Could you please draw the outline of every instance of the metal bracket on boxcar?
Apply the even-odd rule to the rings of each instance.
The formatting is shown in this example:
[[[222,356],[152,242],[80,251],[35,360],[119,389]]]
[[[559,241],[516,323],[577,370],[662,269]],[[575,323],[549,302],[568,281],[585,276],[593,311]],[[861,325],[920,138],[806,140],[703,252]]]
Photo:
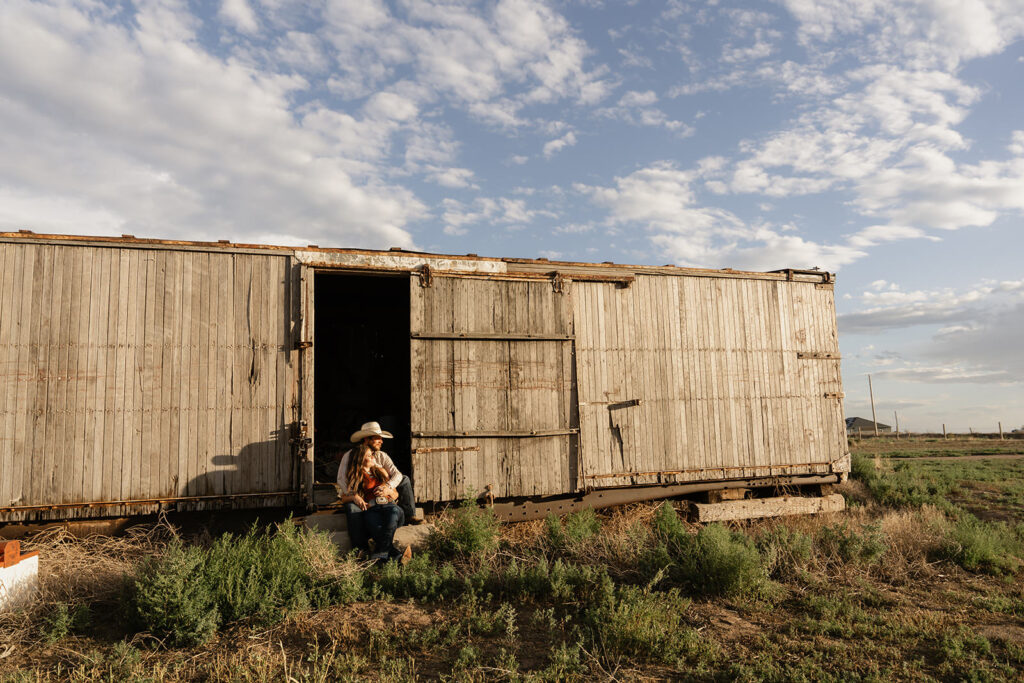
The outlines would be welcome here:
[[[557,271],[551,273],[553,293],[565,293],[567,279],[563,274]]]
[[[423,264],[417,272],[420,278],[420,286],[423,288],[427,288],[432,286],[432,278],[433,280],[432,270],[429,265]]]
[[[312,440],[308,435],[308,423],[304,420],[298,423],[297,436],[289,439],[289,443],[294,447],[296,454],[301,460],[306,460],[308,451],[312,444]]]
[[[297,341],[295,345],[295,350],[301,350],[311,348],[313,345],[313,341]]]

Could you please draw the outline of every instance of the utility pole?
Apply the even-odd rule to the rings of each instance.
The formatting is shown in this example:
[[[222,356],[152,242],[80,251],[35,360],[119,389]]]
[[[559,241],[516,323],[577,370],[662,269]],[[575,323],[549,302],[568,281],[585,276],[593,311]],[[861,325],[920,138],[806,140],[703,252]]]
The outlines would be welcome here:
[[[873,396],[873,390],[871,376],[869,373],[868,377],[869,385],[869,394],[871,402],[872,412],[872,416],[874,427],[874,435],[877,437],[879,434],[878,429],[878,425],[876,416],[875,407]]]
[[[898,440],[900,434],[898,418],[897,411],[894,411],[894,417],[895,425],[896,437]]]

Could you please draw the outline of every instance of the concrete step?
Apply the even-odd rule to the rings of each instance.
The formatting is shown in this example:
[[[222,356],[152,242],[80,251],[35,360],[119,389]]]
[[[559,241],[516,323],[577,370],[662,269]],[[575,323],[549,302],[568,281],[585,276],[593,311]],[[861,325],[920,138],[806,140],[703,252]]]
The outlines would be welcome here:
[[[318,483],[314,485],[313,500],[314,504],[319,506],[330,505],[337,502],[338,496],[336,484],[324,483]]]
[[[343,511],[337,510],[329,510],[327,511],[321,511],[308,515],[303,518],[303,525],[307,528],[331,532],[347,532],[347,518]]]
[[[407,547],[412,547],[414,551],[418,550],[424,547],[426,541],[433,529],[433,525],[427,524],[411,525],[402,527],[397,530],[394,539],[394,544],[399,550],[403,550]],[[332,541],[337,547],[340,553],[345,554],[352,550],[351,540],[347,531],[334,531],[329,533]]]
[[[339,509],[331,509],[329,510],[322,510],[305,516],[302,520],[303,525],[307,528],[315,529],[332,532],[335,531],[347,531],[347,518],[343,511]],[[415,508],[414,520],[421,522],[425,519],[423,508]]]

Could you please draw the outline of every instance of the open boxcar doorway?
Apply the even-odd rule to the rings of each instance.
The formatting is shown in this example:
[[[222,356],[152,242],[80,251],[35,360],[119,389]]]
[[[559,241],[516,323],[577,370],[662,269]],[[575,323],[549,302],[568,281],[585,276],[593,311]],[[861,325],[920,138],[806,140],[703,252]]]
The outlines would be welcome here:
[[[341,455],[351,446],[349,438],[364,422],[376,421],[395,438],[385,441],[384,448],[403,472],[412,476],[410,451],[409,280],[407,275],[370,275],[319,271],[314,275],[314,347],[316,351],[314,373],[315,478],[317,482],[334,482]]]

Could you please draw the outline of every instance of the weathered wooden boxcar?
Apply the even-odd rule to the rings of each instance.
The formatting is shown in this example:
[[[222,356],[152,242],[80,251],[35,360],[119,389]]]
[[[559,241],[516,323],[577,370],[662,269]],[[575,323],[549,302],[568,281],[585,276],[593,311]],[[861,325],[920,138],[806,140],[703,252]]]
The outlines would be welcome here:
[[[314,504],[317,480],[330,481],[315,465],[332,461],[362,421],[378,420],[397,437],[387,448],[414,478],[419,502],[436,504],[476,493],[501,501],[626,500],[722,487],[836,482],[848,469],[831,274],[814,271],[748,272],[437,255],[397,250],[375,251],[45,235],[0,232],[0,522],[123,516],[164,509],[191,510]]]

